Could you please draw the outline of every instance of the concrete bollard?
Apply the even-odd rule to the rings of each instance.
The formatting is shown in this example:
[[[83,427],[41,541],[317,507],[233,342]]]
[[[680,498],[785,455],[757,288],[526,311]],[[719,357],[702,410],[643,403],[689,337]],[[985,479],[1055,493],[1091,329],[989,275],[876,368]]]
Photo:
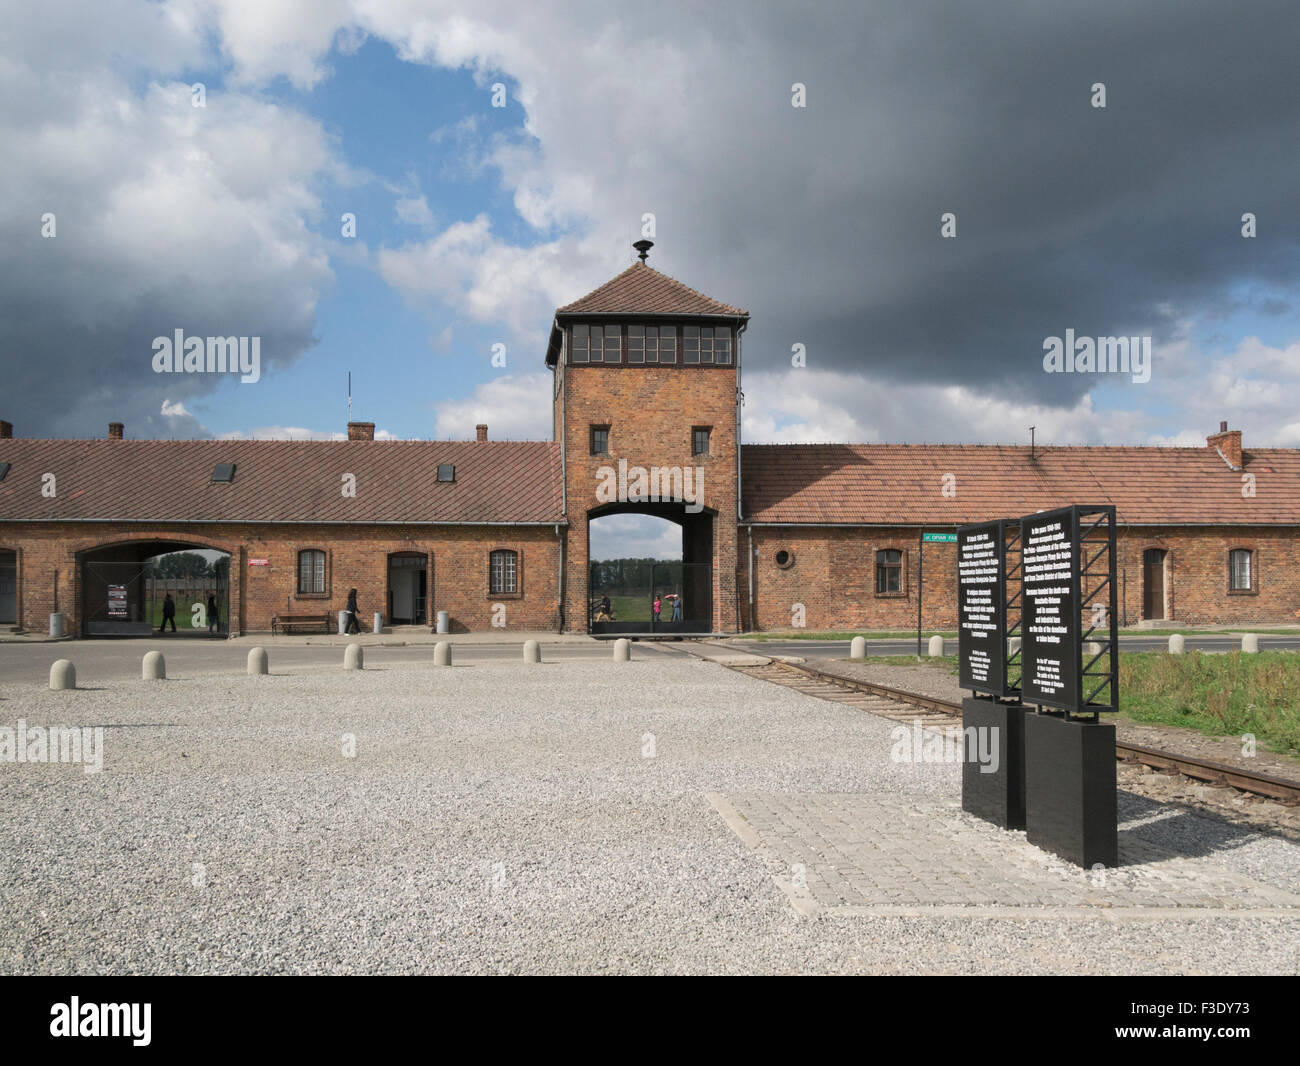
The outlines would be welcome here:
[[[865,637],[857,636],[851,640],[851,659],[858,660],[865,659],[867,648]]]
[[[615,662],[627,662],[631,660],[631,642],[625,638],[620,638],[615,641],[613,656]]]
[[[364,658],[362,645],[355,642],[348,644],[345,650],[344,663],[344,669],[348,671],[362,670]]]
[[[166,678],[165,658],[160,651],[150,651],[143,656],[142,669],[142,679],[147,680],[161,680]]]
[[[54,690],[67,690],[76,688],[76,674],[74,665],[70,660],[60,659],[53,663],[50,670],[49,689]]]
[[[269,673],[269,658],[266,649],[259,647],[255,647],[249,650],[247,658],[247,674],[252,675],[265,675]]]
[[[1185,638],[1180,634],[1171,634],[1168,639],[1168,653],[1178,655],[1184,654],[1185,646]]]
[[[528,639],[523,646],[523,660],[525,663],[536,664],[541,662],[540,646],[537,640],[533,639]]]
[[[1102,650],[1101,643],[1089,641],[1084,646],[1084,653],[1090,656],[1096,656],[1100,654]]]
[[[1021,650],[1021,637],[1009,637],[1007,640],[1007,654],[1009,656]]]
[[[435,644],[434,651],[434,666],[452,666],[452,646],[450,642],[446,641],[440,641]]]
[[[1243,634],[1241,644],[1241,649],[1243,653],[1257,653],[1259,650],[1257,634]]]
[[[942,636],[938,635],[934,635],[929,639],[928,654],[932,657],[938,657],[944,655],[944,640]]]

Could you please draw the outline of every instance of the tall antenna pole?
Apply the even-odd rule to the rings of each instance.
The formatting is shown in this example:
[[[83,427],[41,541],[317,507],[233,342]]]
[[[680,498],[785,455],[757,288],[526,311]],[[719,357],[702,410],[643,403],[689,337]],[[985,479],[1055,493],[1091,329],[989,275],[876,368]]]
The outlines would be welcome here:
[[[348,422],[352,422],[352,402],[351,379],[351,375],[349,371],[347,377],[348,384],[347,388],[348,402]]]

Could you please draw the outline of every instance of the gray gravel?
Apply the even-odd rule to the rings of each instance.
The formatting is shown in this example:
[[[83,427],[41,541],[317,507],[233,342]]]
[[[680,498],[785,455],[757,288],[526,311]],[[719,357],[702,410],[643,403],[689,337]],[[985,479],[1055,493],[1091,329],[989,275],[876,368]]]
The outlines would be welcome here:
[[[0,766],[0,973],[763,972],[1005,973],[1294,972],[1300,968],[1300,917],[1111,923],[1088,920],[796,916],[764,867],[704,799],[704,792],[892,792],[952,800],[960,794],[957,766],[895,764],[888,759],[892,723],[693,660],[659,657],[616,667],[603,663],[484,663],[443,670],[414,666],[362,672],[117,682],[73,693],[52,693],[30,685],[0,685],[0,723],[105,725],[105,769],[94,776],[69,766]],[[1295,847],[1245,840],[1225,861],[1268,883],[1295,882]],[[1180,818],[1176,830],[1194,852],[1196,828]],[[342,755],[346,733],[356,737],[356,757]],[[654,734],[655,757],[644,758],[645,734]]]

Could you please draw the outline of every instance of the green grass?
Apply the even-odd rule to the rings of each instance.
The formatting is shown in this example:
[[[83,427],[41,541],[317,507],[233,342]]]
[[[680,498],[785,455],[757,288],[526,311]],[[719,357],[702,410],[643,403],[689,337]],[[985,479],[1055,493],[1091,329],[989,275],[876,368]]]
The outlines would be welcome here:
[[[1160,653],[1128,653],[1120,655],[1121,714],[1135,722],[1187,727],[1211,736],[1255,735],[1259,746],[1284,754],[1300,754],[1300,655],[1284,652],[1205,654],[1190,652],[1179,657]]]
[[[1159,652],[1122,652],[1119,658],[1120,717],[1131,722],[1188,728],[1212,737],[1254,735],[1260,748],[1288,755],[1300,755],[1300,653],[1280,652],[1204,654],[1192,651],[1180,656]],[[959,670],[957,656],[924,657],[906,656],[868,656],[868,664],[903,665],[940,665],[956,677]]]
[[[759,641],[810,640],[822,641],[827,640],[843,640],[848,641],[857,636],[861,636],[871,639],[915,639],[916,635],[915,630],[909,632],[860,630],[852,631],[815,632],[798,630],[789,632],[741,634],[740,639]],[[923,641],[934,635],[940,635],[947,639],[957,639],[956,630],[923,630]]]
[[[760,642],[765,641],[810,640],[817,641],[850,640],[857,635],[872,639],[916,639],[916,631],[876,631],[864,629],[853,631],[815,631],[797,630],[786,632],[767,632],[740,634],[738,638]],[[1247,626],[1238,626],[1230,628],[1208,629],[1193,628],[1173,629],[1152,629],[1120,628],[1119,633],[1124,636],[1165,636],[1181,634],[1187,637],[1214,636],[1231,636],[1247,632],[1262,635],[1300,636],[1300,628],[1282,629],[1258,628]],[[940,635],[947,639],[957,639],[958,633],[954,630],[924,629],[921,638],[925,640],[934,635]]]

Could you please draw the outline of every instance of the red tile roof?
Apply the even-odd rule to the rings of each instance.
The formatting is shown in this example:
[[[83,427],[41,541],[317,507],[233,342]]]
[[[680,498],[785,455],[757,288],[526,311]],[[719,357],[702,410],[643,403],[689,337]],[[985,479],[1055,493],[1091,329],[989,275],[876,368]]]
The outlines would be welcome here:
[[[817,445],[749,445],[742,447],[743,513],[747,521],[780,523],[911,524],[921,522],[946,525],[1027,514],[1070,504],[1114,504],[1121,520],[1138,524],[1300,524],[1300,449],[1252,449],[1245,452],[1244,472],[1255,475],[1255,497],[1242,498],[1242,472],[1234,471],[1209,448],[1105,447],[1074,446],[1039,449],[1033,460],[1028,447],[961,445]],[[943,496],[944,474],[954,474],[955,496]]]
[[[715,300],[642,263],[638,262],[582,298],[558,309],[557,315],[582,314],[639,314],[703,316],[748,317],[747,312]]]
[[[0,521],[67,520],[401,523],[547,523],[563,521],[559,444],[548,442],[303,441],[211,440],[192,441],[0,439],[0,461],[13,465],[0,487]],[[232,484],[211,484],[212,469],[219,463],[237,464]],[[57,498],[41,496],[42,474],[56,475]],[[455,464],[455,482],[437,482],[438,464]],[[356,475],[356,498],[341,495],[344,473]]]

